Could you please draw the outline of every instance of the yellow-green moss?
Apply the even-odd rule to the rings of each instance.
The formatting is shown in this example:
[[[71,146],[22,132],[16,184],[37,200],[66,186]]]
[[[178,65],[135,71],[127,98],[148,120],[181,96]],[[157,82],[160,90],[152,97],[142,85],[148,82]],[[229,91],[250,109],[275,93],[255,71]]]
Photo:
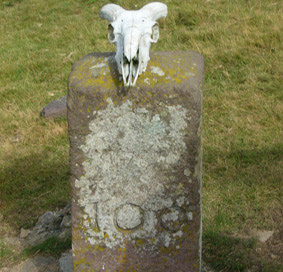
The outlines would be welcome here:
[[[183,183],[179,183],[176,190],[176,195],[179,195],[183,193],[184,189],[184,184]]]
[[[105,248],[100,246],[101,245],[96,245],[93,247],[93,251],[95,252],[99,250],[101,252],[102,252],[106,249]]]
[[[74,261],[73,264],[74,269],[76,269],[77,266],[83,263],[87,264],[87,260],[86,262],[85,258],[82,258],[77,261]]]
[[[70,83],[72,84],[77,81],[78,86],[85,88],[92,86],[103,87],[103,88],[109,90],[123,87],[123,82],[119,80],[120,75],[118,73],[116,65],[113,64],[113,66],[109,65],[107,59],[102,57],[99,58],[95,57],[90,57],[90,58],[77,63],[70,79]],[[190,71],[184,74],[181,68],[176,65],[175,64],[176,68],[163,67],[162,64],[166,62],[166,56],[154,56],[150,61],[146,70],[143,74],[140,75],[137,83],[137,87],[153,87],[162,80],[163,84],[175,83],[180,84],[184,80],[188,79],[189,76],[193,76],[196,74],[197,70],[193,64],[186,68]],[[155,73],[151,72],[151,67],[160,67],[165,74],[161,76]],[[178,62],[178,56],[176,56],[177,60],[174,62],[181,63],[181,56]],[[103,66],[99,66],[99,64],[106,64]],[[97,65],[99,67],[94,67]]]
[[[142,247],[145,243],[146,242],[142,239],[137,239],[135,242],[135,246],[140,247]]]

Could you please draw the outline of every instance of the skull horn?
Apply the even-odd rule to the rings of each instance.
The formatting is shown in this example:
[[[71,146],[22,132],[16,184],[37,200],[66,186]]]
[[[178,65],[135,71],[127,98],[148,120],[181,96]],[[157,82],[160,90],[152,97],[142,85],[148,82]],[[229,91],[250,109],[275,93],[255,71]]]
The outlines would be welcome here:
[[[104,6],[103,6],[100,12],[99,13],[100,17],[109,21],[110,23],[116,20],[119,15],[120,14],[126,10],[124,9],[119,6],[115,4],[108,4]]]
[[[154,3],[150,3],[144,6],[141,10],[143,10],[147,11],[150,15],[152,20],[155,21],[161,18],[165,18],[167,15],[167,6],[165,4],[158,2],[152,2]]]

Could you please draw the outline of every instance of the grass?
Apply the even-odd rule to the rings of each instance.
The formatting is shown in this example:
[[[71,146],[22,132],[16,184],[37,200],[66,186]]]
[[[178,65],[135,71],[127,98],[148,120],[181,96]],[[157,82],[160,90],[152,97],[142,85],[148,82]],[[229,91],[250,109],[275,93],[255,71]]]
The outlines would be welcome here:
[[[12,246],[2,240],[2,238],[0,238],[0,268],[5,265],[5,266],[17,262],[20,257],[16,250],[15,246]]]
[[[24,258],[35,255],[36,254],[50,255],[57,258],[61,256],[62,253],[71,248],[71,244],[72,244],[71,238],[61,239],[55,236],[50,238],[49,238],[43,242],[37,245],[28,248],[24,250],[23,254]]]
[[[203,252],[205,261],[216,271],[238,272],[243,271],[251,271],[258,272],[256,271],[267,272],[278,272],[282,271],[282,266],[279,264],[268,262],[265,261],[254,253],[254,250],[256,246],[256,239],[243,239],[226,236],[212,231],[207,231],[204,235]]]
[[[6,244],[2,241],[0,241],[0,261],[2,261],[2,259],[6,258],[12,255],[12,250],[8,248]]]
[[[235,1],[211,0],[193,0],[189,1],[165,0],[169,11],[168,18],[160,20],[160,41],[152,46],[152,50],[168,51],[175,50],[193,50],[201,53],[205,57],[206,67],[204,87],[203,132],[204,157],[203,168],[203,206],[204,232],[224,233],[231,232],[241,233],[251,229],[277,229],[281,223],[282,203],[282,156],[283,152],[282,135],[282,119],[283,37],[283,2],[278,0],[241,0]],[[54,120],[47,120],[40,117],[39,112],[47,103],[66,94],[66,82],[71,68],[74,61],[93,51],[114,51],[115,47],[107,41],[107,22],[99,19],[98,10],[109,1],[83,0],[12,0],[4,1],[0,0],[0,52],[1,58],[0,75],[0,209],[5,221],[16,228],[31,226],[44,211],[65,205],[70,199],[68,160],[68,140],[66,119]],[[150,1],[141,0],[137,5],[134,1],[118,0],[113,2],[129,9],[139,8]],[[206,253],[214,245],[210,241],[218,237],[206,235],[203,240],[207,245]],[[224,242],[233,245],[233,240]],[[213,251],[217,255],[217,248]]]

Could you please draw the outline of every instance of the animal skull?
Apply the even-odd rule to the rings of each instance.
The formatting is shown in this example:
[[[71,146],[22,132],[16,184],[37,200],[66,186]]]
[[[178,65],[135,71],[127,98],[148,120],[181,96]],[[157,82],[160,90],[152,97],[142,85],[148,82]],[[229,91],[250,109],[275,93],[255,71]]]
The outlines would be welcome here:
[[[166,17],[167,13],[167,7],[164,3],[157,2],[149,3],[139,10],[131,10],[133,11],[126,10],[115,4],[108,4],[103,7],[100,12],[100,17],[109,21],[110,23],[108,29],[108,37],[110,42],[116,44],[116,53],[115,57],[120,74],[122,74],[123,80],[125,86],[135,86],[138,76],[146,70],[147,64],[150,58],[149,55],[149,50],[152,43],[156,43],[159,37],[159,26],[156,20]]]

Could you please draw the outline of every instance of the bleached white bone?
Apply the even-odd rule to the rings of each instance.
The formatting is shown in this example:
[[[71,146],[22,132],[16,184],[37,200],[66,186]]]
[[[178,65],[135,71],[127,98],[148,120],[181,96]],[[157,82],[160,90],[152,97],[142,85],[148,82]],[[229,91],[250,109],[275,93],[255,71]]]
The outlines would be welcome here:
[[[138,76],[146,70],[147,64],[150,58],[149,55],[149,50],[152,43],[156,43],[159,37],[159,27],[156,21],[161,18],[165,18],[167,15],[167,7],[165,4],[158,2],[154,2],[144,6],[144,7],[138,10],[126,10],[115,4],[108,4],[103,7],[100,12],[100,17],[109,21],[110,23],[108,29],[108,37],[110,42],[116,44],[116,53],[115,57],[119,72],[122,75],[125,86],[135,86]]]

